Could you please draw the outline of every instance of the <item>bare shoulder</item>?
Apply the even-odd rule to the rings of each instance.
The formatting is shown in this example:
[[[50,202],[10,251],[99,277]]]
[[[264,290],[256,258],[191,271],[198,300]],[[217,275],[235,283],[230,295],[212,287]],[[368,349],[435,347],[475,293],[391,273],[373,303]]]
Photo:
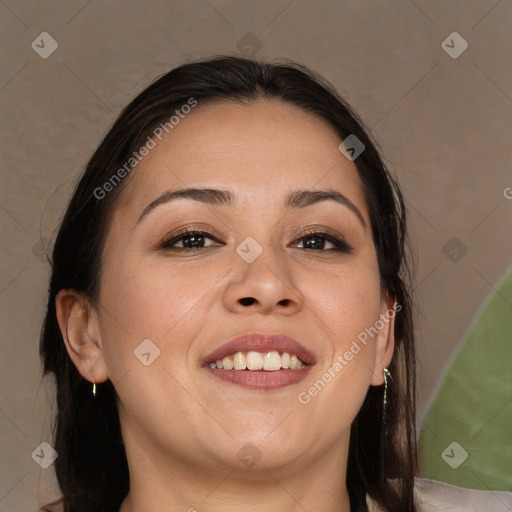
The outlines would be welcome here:
[[[415,478],[415,493],[419,512],[512,512],[512,492],[484,490],[476,490],[458,487],[441,482],[433,480],[421,478]],[[370,512],[381,512],[372,501],[368,497],[367,501]]]

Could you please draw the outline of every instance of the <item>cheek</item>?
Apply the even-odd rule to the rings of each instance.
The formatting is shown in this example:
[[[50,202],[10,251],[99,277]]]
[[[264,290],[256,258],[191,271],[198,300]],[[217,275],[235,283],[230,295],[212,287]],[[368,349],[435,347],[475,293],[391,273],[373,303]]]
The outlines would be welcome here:
[[[338,269],[337,273],[321,280],[311,279],[309,284],[310,300],[315,316],[321,321],[316,323],[323,328],[323,334],[327,339],[323,345],[329,347],[325,354],[325,358],[321,363],[323,380],[328,383],[323,394],[325,404],[337,404],[341,402],[349,417],[356,414],[365,396],[373,375],[376,351],[375,323],[380,319],[381,293],[377,265],[371,259]]]
[[[115,269],[111,268],[103,276],[100,300],[100,325],[108,367],[115,372],[126,372],[126,367],[138,363],[133,354],[144,340],[150,339],[162,354],[174,337],[181,339],[192,339],[198,325],[206,320],[204,306],[208,292],[212,290],[222,274],[217,277],[210,271],[206,272],[199,263],[194,269],[193,274],[175,269],[165,272],[165,266],[157,265],[139,266],[134,270],[128,265]],[[188,347],[183,343],[172,343],[172,353],[178,357],[184,356]],[[115,382],[115,374],[111,377]]]
[[[300,390],[298,411],[303,414],[304,422],[312,417],[321,419],[323,431],[328,435],[336,436],[339,432],[348,428],[362,405],[370,384],[374,369],[375,353],[375,339],[365,334],[379,318],[381,300],[378,271],[374,265],[370,263],[339,269],[336,274],[321,279],[310,276],[308,290],[308,296],[314,315],[319,321],[315,322],[322,330],[321,335],[327,338],[323,344],[326,348],[325,357],[320,363],[321,368],[309,386]]]
[[[308,282],[303,283],[309,306],[315,315],[321,320],[320,324],[331,341],[331,345],[337,354],[342,353],[349,349],[352,341],[357,339],[358,335],[375,324],[379,317],[381,301],[378,271],[374,263],[357,262],[359,263],[337,269],[336,273],[322,275],[316,274],[311,274]]]

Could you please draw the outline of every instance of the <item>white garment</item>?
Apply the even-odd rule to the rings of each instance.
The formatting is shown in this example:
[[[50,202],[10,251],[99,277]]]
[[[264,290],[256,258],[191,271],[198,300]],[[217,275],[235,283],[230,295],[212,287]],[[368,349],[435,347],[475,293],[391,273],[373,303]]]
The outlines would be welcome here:
[[[512,512],[512,492],[479,490],[474,490],[453,486],[445,483],[423,478],[415,478],[415,494],[418,508],[418,512]],[[370,512],[382,512],[373,501],[367,496],[367,504]]]

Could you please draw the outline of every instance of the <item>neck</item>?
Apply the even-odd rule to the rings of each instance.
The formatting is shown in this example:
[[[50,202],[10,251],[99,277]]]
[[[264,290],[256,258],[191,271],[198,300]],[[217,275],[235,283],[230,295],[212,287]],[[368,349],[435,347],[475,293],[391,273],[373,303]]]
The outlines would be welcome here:
[[[159,512],[163,510],[180,510],[184,512],[238,512],[242,509],[246,512],[259,512],[263,510],[285,512],[303,512],[308,509],[317,512],[350,512],[350,502],[345,483],[346,477],[346,446],[334,445],[316,460],[300,457],[292,463],[277,467],[249,468],[243,469],[230,467],[195,465],[168,454],[162,456],[162,450],[148,450],[148,445],[140,446],[127,440],[125,444],[130,471],[130,491],[121,506],[120,512]]]

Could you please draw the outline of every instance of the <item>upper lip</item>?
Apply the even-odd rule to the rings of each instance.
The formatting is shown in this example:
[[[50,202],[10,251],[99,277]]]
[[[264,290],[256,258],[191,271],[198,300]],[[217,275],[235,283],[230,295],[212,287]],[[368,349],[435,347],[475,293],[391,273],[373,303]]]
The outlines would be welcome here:
[[[283,334],[251,333],[242,335],[228,342],[207,355],[202,362],[202,367],[237,352],[244,352],[253,351],[264,352],[275,351],[286,352],[292,355],[294,354],[302,361],[306,364],[311,365],[316,364],[316,359],[312,352],[297,341]]]

